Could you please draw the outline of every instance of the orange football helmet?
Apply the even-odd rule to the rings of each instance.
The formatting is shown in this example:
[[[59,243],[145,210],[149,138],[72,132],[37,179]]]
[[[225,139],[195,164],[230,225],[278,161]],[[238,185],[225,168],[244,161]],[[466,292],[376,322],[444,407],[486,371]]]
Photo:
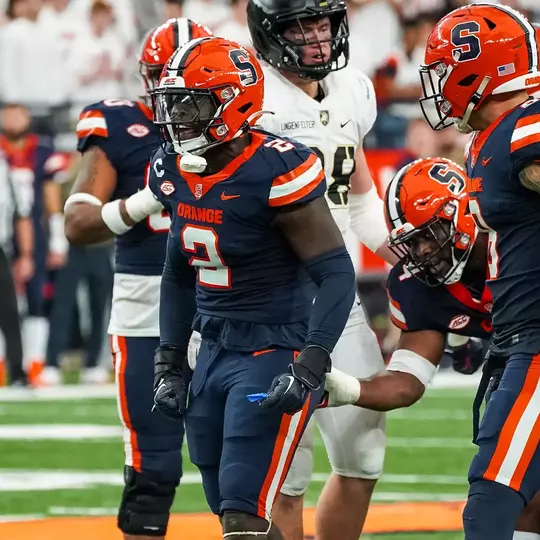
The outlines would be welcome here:
[[[194,39],[176,51],[166,65],[157,88],[152,92],[156,125],[161,127],[164,138],[172,144],[175,152],[182,155],[188,153],[199,155],[209,148],[234,139],[245,133],[256,121],[262,110],[264,91],[263,73],[259,63],[253,54],[236,43],[217,37]]]
[[[389,183],[385,198],[385,216],[390,233],[388,245],[404,263],[412,274],[431,285],[450,284],[459,281],[477,236],[477,229],[473,218],[468,212],[467,178],[463,169],[458,165],[450,160],[442,158],[429,158],[415,161],[402,168]],[[419,255],[416,248],[420,239],[426,239],[437,246],[428,253]],[[440,264],[442,255],[446,252],[451,259],[444,269]]]
[[[212,32],[207,28],[187,18],[179,18],[175,19],[170,19],[162,25],[150,31],[144,40],[142,46],[139,59],[139,71],[144,82],[147,93],[156,87],[163,69],[171,55],[181,46],[192,39],[203,37],[212,36]]]
[[[535,29],[523,15],[509,7],[501,5],[476,4],[456,9],[440,20],[428,38],[425,56],[425,64],[420,68],[423,96],[420,101],[425,118],[434,130],[444,129],[454,122],[461,132],[471,132],[468,121],[472,112],[480,107],[488,96],[535,87],[540,82],[539,53]]]

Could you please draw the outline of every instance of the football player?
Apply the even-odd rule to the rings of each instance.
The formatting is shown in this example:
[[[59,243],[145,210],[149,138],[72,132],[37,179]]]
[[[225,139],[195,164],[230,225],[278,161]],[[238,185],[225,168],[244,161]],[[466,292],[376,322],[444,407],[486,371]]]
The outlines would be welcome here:
[[[385,370],[370,378],[361,380],[332,368],[325,381],[329,406],[353,405],[383,411],[410,406],[421,398],[442,358],[446,335],[450,332],[461,336],[488,339],[491,331],[491,296],[485,284],[487,270],[487,235],[479,232],[467,207],[466,176],[462,168],[446,159],[431,158],[413,162],[399,171],[388,186],[385,203],[386,216],[390,235],[389,244],[399,255],[400,261],[389,273],[388,290],[392,322],[403,331],[398,346]],[[534,540],[540,538],[540,497],[520,515],[514,540]],[[470,340],[454,351],[454,369],[469,374],[483,361],[483,347]],[[484,382],[493,374],[492,386],[504,372],[505,358],[491,356],[484,372]]]
[[[125,486],[118,516],[118,525],[126,538],[163,538],[166,532],[170,509],[182,473],[181,452],[183,426],[161,415],[151,414],[152,404],[153,354],[159,344],[158,308],[160,278],[165,258],[166,241],[170,220],[148,190],[144,189],[151,155],[162,142],[159,130],[153,125],[148,93],[156,86],[164,65],[178,46],[193,38],[210,35],[205,28],[187,19],[173,19],[149,33],[144,41],[140,57],[140,70],[147,94],[141,101],[107,100],[87,106],[82,112],[77,128],[78,148],[82,155],[81,168],[72,192],[65,205],[65,231],[71,243],[85,245],[104,241],[116,235],[115,272],[111,316],[109,328],[118,395],[118,408],[125,431]]]
[[[466,168],[470,181],[470,207],[481,229],[489,234],[488,286],[493,296],[492,322],[493,326],[492,351],[508,355],[507,365],[499,387],[490,400],[482,420],[478,439],[479,449],[469,469],[470,490],[463,516],[466,540],[484,539],[503,540],[511,538],[517,518],[524,506],[540,488],[539,415],[540,345],[540,257],[537,216],[540,206],[540,101],[529,97],[528,89],[535,88],[540,80],[538,45],[535,30],[528,20],[516,11],[505,6],[477,4],[455,10],[439,21],[428,39],[424,64],[420,71],[424,92],[421,102],[426,119],[435,131],[454,124],[461,132],[476,132],[467,156]]]
[[[330,368],[330,355],[345,325],[354,299],[354,268],[325,199],[326,181],[320,158],[302,144],[252,128],[262,111],[264,87],[262,68],[250,51],[221,38],[205,38],[190,42],[173,55],[154,94],[157,125],[161,126],[167,145],[153,156],[149,185],[173,219],[161,285],[160,320],[160,349],[156,356],[155,407],[176,419],[182,416],[190,382],[189,401],[185,419],[190,458],[200,470],[208,505],[221,519],[224,537],[242,540],[283,538],[270,524],[272,508],[303,430],[322,395],[324,376]],[[202,341],[192,379],[185,355],[195,312],[194,328],[201,333]]]
[[[356,254],[358,241],[353,233],[369,248],[393,264],[397,260],[386,244],[387,232],[382,204],[372,180],[363,150],[363,141],[376,119],[376,101],[373,86],[369,78],[357,70],[347,66],[349,53],[347,12],[343,0],[287,2],[275,0],[248,2],[248,21],[253,43],[260,57],[266,61],[264,108],[274,114],[262,116],[260,124],[270,132],[293,138],[312,148],[323,162],[327,180],[327,202],[351,252]],[[316,517],[317,538],[321,540],[357,540],[361,533],[373,489],[382,469],[385,450],[385,418],[384,413],[350,408],[319,410],[314,415],[323,437],[333,472],[319,499]],[[308,486],[313,467],[313,425],[312,421],[302,440],[275,507],[274,520],[287,540],[303,540],[302,521],[303,496]],[[369,377],[383,368],[383,360],[375,334],[368,325],[363,309],[358,301],[353,307],[345,330],[332,356],[333,365],[361,377]],[[356,356],[350,354],[351,349],[358,352]]]
[[[55,181],[55,176],[65,168],[65,159],[55,152],[52,141],[31,132],[31,119],[29,111],[21,104],[7,104],[2,107],[1,118],[0,149],[8,159],[12,180],[20,196],[20,204],[29,209],[32,220],[34,239],[33,260],[25,261],[23,250],[15,267],[31,265],[35,268],[31,279],[25,283],[26,295],[26,315],[22,327],[24,362],[30,384],[36,385],[43,382],[41,378],[44,362],[49,330],[48,320],[45,316],[45,300],[43,292],[46,280],[47,267],[53,269],[63,265],[68,246],[63,233],[63,220],[59,185]]]

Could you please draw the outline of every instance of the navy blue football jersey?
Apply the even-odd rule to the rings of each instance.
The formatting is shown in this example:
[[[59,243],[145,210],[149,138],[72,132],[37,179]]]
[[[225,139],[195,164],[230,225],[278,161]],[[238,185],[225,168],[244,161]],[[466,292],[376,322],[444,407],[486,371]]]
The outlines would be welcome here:
[[[117,184],[111,200],[128,197],[145,187],[147,179],[147,173],[151,157],[163,140],[158,129],[153,123],[153,115],[149,108],[141,102],[108,99],[88,106],[82,111],[77,127],[78,151],[83,152],[92,147],[99,147],[105,154],[117,173]],[[151,216],[134,226],[131,230],[115,239],[115,272],[138,275],[161,275],[165,257],[166,241],[170,223],[169,217],[164,213]]]
[[[172,216],[170,249],[179,250],[197,270],[197,313],[195,327],[206,337],[218,339],[229,349],[252,350],[275,346],[299,349],[305,340],[313,298],[313,285],[299,260],[273,221],[280,207],[308,202],[324,195],[326,187],[322,163],[311,150],[297,142],[283,139],[259,130],[253,130],[251,144],[219,173],[203,177],[192,173],[180,172],[180,157],[160,149],[154,156],[150,174],[150,187]]]
[[[519,172],[530,162],[540,160],[540,100],[531,99],[504,115],[488,129],[478,134],[471,144],[467,159],[467,172],[470,178],[470,208],[480,228],[489,234],[488,258],[489,272],[488,285],[493,295],[493,314],[494,344],[503,351],[537,353],[540,349],[540,251],[539,247],[540,231],[540,195],[524,187],[519,180]]]
[[[45,222],[44,217],[44,183],[53,180],[56,175],[65,168],[65,159],[55,152],[52,140],[32,134],[27,136],[22,145],[13,145],[5,136],[0,136],[0,149],[7,159],[10,169],[11,177],[17,196],[19,211],[23,216],[32,216],[36,243],[43,243]]]
[[[480,299],[474,298],[469,290],[461,283],[444,286],[431,287],[416,278],[401,264],[397,264],[391,270],[388,279],[387,288],[390,304],[390,314],[393,323],[402,330],[412,332],[426,330],[438,331],[445,334],[449,332],[460,335],[488,339],[491,331],[491,316],[492,302],[491,295],[486,287]]]

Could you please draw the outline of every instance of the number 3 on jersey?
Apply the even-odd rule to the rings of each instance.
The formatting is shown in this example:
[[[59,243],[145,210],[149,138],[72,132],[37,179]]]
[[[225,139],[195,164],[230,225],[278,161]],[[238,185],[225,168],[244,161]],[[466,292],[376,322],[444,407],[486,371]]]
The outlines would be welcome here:
[[[231,287],[231,274],[230,270],[224,263],[218,247],[218,236],[214,229],[207,227],[191,225],[185,225],[181,232],[181,239],[184,250],[194,254],[190,259],[189,264],[198,268],[198,280],[200,284],[208,287],[225,289]],[[197,250],[200,254],[201,248],[205,254],[201,257],[197,256]]]

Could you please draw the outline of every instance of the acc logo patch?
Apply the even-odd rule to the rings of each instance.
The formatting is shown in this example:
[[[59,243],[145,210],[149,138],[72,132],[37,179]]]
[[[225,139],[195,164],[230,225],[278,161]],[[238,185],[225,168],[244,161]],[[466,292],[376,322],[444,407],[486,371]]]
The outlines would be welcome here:
[[[469,323],[470,321],[470,316],[466,315],[460,315],[453,317],[448,326],[450,330],[456,330],[465,328]]]
[[[140,138],[147,136],[150,132],[149,128],[143,125],[139,124],[133,124],[127,128],[127,132],[131,135],[135,137]]]
[[[175,188],[171,181],[166,180],[161,184],[160,189],[164,194],[168,196],[172,194],[175,190]]]

